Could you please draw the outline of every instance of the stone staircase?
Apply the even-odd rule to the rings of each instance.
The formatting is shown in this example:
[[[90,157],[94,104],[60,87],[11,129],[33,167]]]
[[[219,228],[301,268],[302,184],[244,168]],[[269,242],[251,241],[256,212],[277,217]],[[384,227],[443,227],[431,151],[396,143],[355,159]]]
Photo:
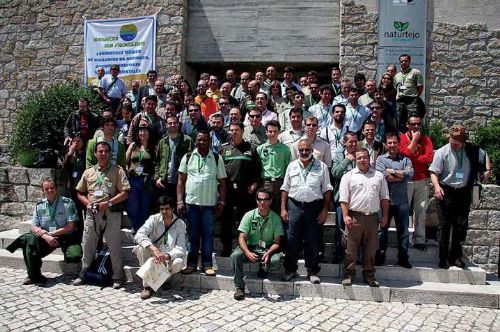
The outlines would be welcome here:
[[[274,271],[263,279],[257,277],[258,264],[246,265],[247,274],[246,287],[248,292],[259,295],[304,296],[385,302],[399,302],[428,303],[495,308],[500,308],[500,282],[493,280],[487,280],[487,275],[484,270],[467,262],[467,268],[463,269],[452,267],[448,270],[438,268],[438,251],[437,242],[428,241],[428,250],[423,252],[411,248],[409,254],[413,269],[406,269],[395,265],[397,259],[395,245],[396,238],[395,229],[391,227],[389,240],[390,248],[387,254],[386,265],[377,267],[376,276],[381,284],[381,288],[371,288],[363,284],[361,278],[361,266],[358,266],[357,276],[352,287],[342,287],[343,266],[339,264],[331,264],[331,257],[333,252],[334,214],[329,215],[324,231],[326,263],[322,263],[320,272],[321,284],[313,285],[306,278],[306,271],[303,260],[299,261],[299,277],[292,282],[283,282],[279,280],[284,270]],[[199,272],[188,275],[175,275],[172,281],[173,287],[184,287],[200,290],[210,290],[215,289],[234,290],[230,258],[217,256],[221,248],[221,242],[216,238],[214,259],[217,270],[217,277],[208,277]],[[16,229],[0,232],[0,266],[19,269],[25,269],[21,250],[11,253],[4,249],[21,234],[30,230],[30,222],[20,222]],[[135,245],[128,221],[125,215],[122,221],[122,251],[125,274],[129,282],[140,283],[140,279],[135,275],[138,268],[137,258],[131,253],[131,248]],[[65,263],[61,250],[58,249],[44,259],[42,270],[46,272],[62,273],[77,276],[81,264]]]

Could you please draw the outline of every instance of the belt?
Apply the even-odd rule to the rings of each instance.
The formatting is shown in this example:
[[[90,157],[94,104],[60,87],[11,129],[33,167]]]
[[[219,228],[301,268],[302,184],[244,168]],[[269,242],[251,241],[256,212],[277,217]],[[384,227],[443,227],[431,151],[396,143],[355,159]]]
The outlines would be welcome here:
[[[271,177],[273,178],[263,178],[263,181],[270,181],[272,182],[282,180],[285,178],[277,178]]]
[[[295,205],[304,207],[305,206],[316,204],[319,202],[322,202],[322,200],[316,200],[309,202],[304,202],[298,201],[290,197],[287,198],[295,204]]]
[[[350,213],[358,214],[362,215],[367,216],[377,215],[377,212],[365,212],[357,211],[349,210]]]

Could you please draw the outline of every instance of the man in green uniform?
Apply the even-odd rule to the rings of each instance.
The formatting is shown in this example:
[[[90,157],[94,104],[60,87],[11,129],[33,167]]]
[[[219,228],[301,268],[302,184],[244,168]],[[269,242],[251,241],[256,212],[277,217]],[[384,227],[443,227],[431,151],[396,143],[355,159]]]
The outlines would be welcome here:
[[[257,153],[262,169],[261,168],[262,187],[270,190],[272,194],[273,203],[271,208],[278,214],[280,211],[280,200],[281,194],[280,190],[287,167],[291,159],[291,153],[289,148],[278,140],[280,130],[280,126],[277,121],[271,120],[266,125],[266,133],[268,140],[267,142],[257,147]]]
[[[231,141],[221,146],[220,154],[223,158],[227,176],[227,189],[228,191],[226,205],[221,218],[222,224],[222,231],[221,238],[223,245],[221,256],[226,257],[230,255],[232,250],[233,228],[241,219],[244,213],[255,207],[254,195],[257,188],[259,173],[258,169],[259,165],[255,151],[251,144],[243,140],[243,124],[240,122],[234,122],[229,125]]]
[[[41,184],[43,192],[46,198],[37,203],[35,207],[32,219],[31,232],[22,235],[6,248],[8,251],[13,252],[18,248],[22,248],[25,263],[27,270],[28,276],[23,282],[24,285],[43,283],[47,282],[47,278],[41,274],[42,258],[48,255],[57,248],[61,247],[66,261],[71,262],[78,262],[81,258],[81,253],[80,240],[78,235],[75,231],[76,223],[79,219],[74,202],[69,198],[59,196],[54,179],[44,179]]]
[[[233,297],[237,300],[243,300],[245,296],[244,291],[245,286],[243,269],[244,263],[258,263],[262,266],[259,272],[259,277],[265,277],[267,271],[279,268],[281,255],[276,254],[280,251],[280,237],[284,234],[282,228],[281,219],[277,214],[270,210],[270,206],[272,201],[271,194],[267,189],[262,188],[258,190],[256,198],[258,207],[246,213],[241,221],[239,228],[240,233],[239,238],[239,245],[234,251],[231,256],[232,263],[234,274],[234,282],[237,289]]]

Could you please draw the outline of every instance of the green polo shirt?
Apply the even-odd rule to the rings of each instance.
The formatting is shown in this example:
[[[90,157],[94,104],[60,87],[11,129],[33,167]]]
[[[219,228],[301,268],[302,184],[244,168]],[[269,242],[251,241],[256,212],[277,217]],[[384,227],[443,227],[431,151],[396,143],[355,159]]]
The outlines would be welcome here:
[[[258,208],[257,208],[246,213],[243,217],[239,226],[238,231],[247,234],[247,244],[253,246],[257,246],[262,239],[266,244],[266,248],[270,247],[274,242],[274,238],[284,235],[280,218],[274,211],[270,210],[268,216],[264,219],[258,212]]]
[[[285,174],[287,166],[290,162],[291,158],[291,153],[290,148],[281,142],[276,143],[278,144],[273,145],[267,142],[257,147],[257,153],[260,162],[262,166],[261,177],[264,178],[283,178]]]
[[[185,188],[186,195],[185,199],[186,203],[201,206],[215,206],[218,198],[218,180],[227,177],[223,161],[220,155],[218,155],[219,159],[218,165],[216,164],[213,152],[209,151],[206,157],[202,157],[198,152],[196,148],[190,156],[188,161],[188,154],[184,155],[179,166],[178,172],[187,174],[187,178]]]

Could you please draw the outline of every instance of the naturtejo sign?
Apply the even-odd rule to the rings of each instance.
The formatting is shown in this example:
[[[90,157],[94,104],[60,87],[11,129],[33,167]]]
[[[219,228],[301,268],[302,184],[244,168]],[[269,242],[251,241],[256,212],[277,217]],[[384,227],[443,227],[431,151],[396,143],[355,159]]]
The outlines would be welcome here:
[[[426,65],[426,42],[427,20],[427,0],[384,0],[379,2],[378,53],[377,60],[378,64],[377,73],[378,80],[384,72],[389,64],[396,64],[399,68],[399,55],[406,53],[412,57],[412,61],[411,66],[421,71],[425,81]]]
[[[84,25],[85,80],[86,85],[96,77],[96,69],[99,67],[104,67],[107,74],[112,64],[118,64],[120,67],[120,77],[126,81],[137,80],[145,81],[147,71],[155,68],[155,54],[156,28],[157,20],[156,16],[148,16],[134,18],[122,19],[100,20],[85,20]]]

